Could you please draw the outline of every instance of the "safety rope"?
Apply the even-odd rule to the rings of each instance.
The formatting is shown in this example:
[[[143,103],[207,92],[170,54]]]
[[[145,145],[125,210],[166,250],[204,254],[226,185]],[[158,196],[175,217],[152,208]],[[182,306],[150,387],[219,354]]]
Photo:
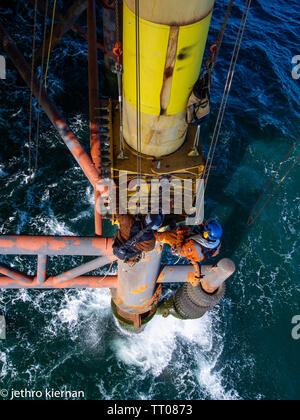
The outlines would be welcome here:
[[[194,140],[193,149],[192,149],[195,153],[199,153],[200,138],[201,130],[201,125],[199,125],[198,124],[197,129]]]
[[[229,4],[228,4],[224,18],[217,38],[216,41],[210,48],[211,57],[206,61],[206,64],[200,78],[202,77],[204,79],[205,75],[208,74],[208,82],[209,86],[208,87],[210,92],[210,89],[213,81],[212,77],[212,74],[218,58],[223,41],[229,18],[231,14],[233,6],[235,0],[230,0]]]
[[[281,162],[267,186],[263,192],[260,196],[252,210],[248,219],[247,224],[248,226],[252,226],[260,216],[263,211],[267,206],[279,188],[296,165],[300,159],[300,155],[298,155],[283,177],[277,184],[273,189],[262,206],[258,212],[255,217],[253,217],[257,209],[262,202],[266,194],[272,185],[275,179],[280,172],[281,168],[287,161],[292,153],[295,149],[299,143],[295,143]]]
[[[38,0],[35,0],[34,17],[33,41],[32,50],[32,61],[31,74],[30,93],[29,118],[29,157],[28,155],[29,161],[29,171],[31,176],[32,168],[32,157],[31,153],[32,141],[32,130],[33,114],[32,110],[33,106],[33,99],[34,71],[35,59],[36,39],[37,17],[37,4]]]
[[[119,24],[120,26],[120,21],[119,4],[119,0],[115,0],[115,7],[116,23],[116,36],[117,42],[120,42],[120,29]]]
[[[212,138],[204,171],[203,177],[205,184],[205,192],[207,187],[207,186],[212,167],[217,146],[219,140],[220,134],[229,97],[236,68],[237,62],[239,55],[241,46],[245,31],[252,0],[246,0],[244,9],[235,43],[234,49],[232,55],[230,66],[228,72],[223,95],[219,110],[217,119]]]
[[[97,282],[98,284],[102,282],[107,278],[111,271],[113,267],[115,261],[113,261],[110,266],[107,272],[103,278],[102,278]]]
[[[56,10],[56,6],[57,0],[54,0],[53,12],[51,28],[51,32],[49,45],[48,52],[47,62],[45,76],[45,88],[47,91],[47,79],[51,53],[53,37],[53,33],[55,18]]]
[[[44,36],[43,43],[42,56],[41,69],[40,82],[38,102],[39,102],[38,109],[37,125],[36,138],[36,148],[35,165],[34,174],[36,174],[38,167],[38,158],[39,146],[40,126],[40,122],[41,104],[40,106],[42,92],[43,84],[44,63],[45,59],[46,42],[47,28],[47,18],[48,14],[49,0],[46,0],[45,12],[44,25]]]
[[[231,14],[234,3],[235,0],[230,0],[226,12],[220,31],[215,45],[216,46],[216,50],[213,53],[213,66],[216,64],[219,54],[223,41],[228,22],[229,18]]]

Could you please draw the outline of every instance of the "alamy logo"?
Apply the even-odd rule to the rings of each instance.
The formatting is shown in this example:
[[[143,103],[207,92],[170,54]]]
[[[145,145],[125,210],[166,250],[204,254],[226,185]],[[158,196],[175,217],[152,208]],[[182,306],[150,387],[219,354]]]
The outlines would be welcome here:
[[[5,318],[4,316],[0,316],[0,340],[5,340],[6,338],[6,323]]]
[[[300,78],[300,55],[296,55],[298,56],[294,56],[292,60],[292,64],[296,64],[292,71],[292,76],[294,80],[299,80]]]
[[[295,315],[292,320],[292,324],[295,325],[295,326],[292,331],[292,336],[294,340],[299,340],[300,338],[300,315]]]
[[[4,57],[0,55],[0,78],[1,80],[5,80],[6,78],[6,61],[5,57]]]

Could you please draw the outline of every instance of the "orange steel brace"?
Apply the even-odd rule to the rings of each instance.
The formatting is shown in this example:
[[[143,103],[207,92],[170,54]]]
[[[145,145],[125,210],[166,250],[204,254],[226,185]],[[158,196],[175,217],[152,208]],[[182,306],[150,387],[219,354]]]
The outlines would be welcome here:
[[[81,276],[77,278],[62,282],[58,285],[51,281],[51,279],[46,282],[47,283],[40,284],[36,278],[29,278],[30,281],[26,282],[23,280],[14,280],[13,278],[6,276],[0,276],[0,288],[21,288],[44,289],[51,288],[60,289],[83,288],[93,289],[106,288],[114,289],[112,288],[117,288],[118,280],[118,276],[109,276],[105,278],[98,276]]]
[[[71,130],[44,89],[42,91],[41,98],[39,95],[40,84],[37,78],[34,75],[33,82],[33,94],[39,102],[50,120],[59,133],[71,153],[76,160],[91,183],[101,194],[108,190],[103,186],[101,177],[99,173],[88,154],[81,145],[77,138]],[[31,84],[31,68],[26,61],[3,26],[0,23],[0,35],[1,43],[5,52],[8,54],[23,79],[30,88]]]
[[[103,256],[108,257],[109,262],[115,261],[112,248],[114,240],[113,238],[91,237],[78,237],[68,236],[64,237],[44,236],[5,235],[0,237],[0,255],[42,255],[55,256],[59,255],[80,256]]]
[[[116,260],[112,248],[113,238],[89,237],[60,237],[46,236],[42,237],[34,236],[15,236],[0,236],[0,255],[38,255],[37,274],[35,277],[27,275],[5,265],[0,263],[0,287],[11,288],[18,288],[22,287],[35,288],[105,288],[113,288],[117,287],[118,278],[114,276],[101,277],[97,276],[84,276],[84,274],[99,268],[105,265],[110,264]],[[51,277],[47,278],[47,261],[48,255],[73,255],[98,256],[93,260],[72,269],[55,277]]]
[[[88,62],[89,84],[89,98],[90,120],[90,140],[91,154],[93,162],[101,177],[102,175],[101,148],[100,131],[99,108],[99,79],[97,49],[97,36],[96,13],[96,4],[95,0],[88,0],[87,3],[88,37]],[[102,220],[102,216],[98,211],[97,203],[100,195],[100,193],[95,190],[95,231],[97,235],[102,236],[103,232]]]

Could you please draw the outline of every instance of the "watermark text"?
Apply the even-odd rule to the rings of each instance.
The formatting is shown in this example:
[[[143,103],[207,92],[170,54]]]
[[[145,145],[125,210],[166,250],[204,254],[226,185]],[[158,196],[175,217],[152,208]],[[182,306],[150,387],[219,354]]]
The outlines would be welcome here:
[[[300,340],[300,315],[295,315],[292,320],[292,324],[295,325],[293,329],[292,330],[292,338],[295,340]]]
[[[198,225],[204,220],[204,197],[205,187],[203,179],[170,179],[169,177],[153,178],[150,181],[142,178],[138,178],[130,179],[127,172],[119,172],[118,186],[110,179],[101,181],[98,188],[103,191],[97,201],[96,208],[97,212],[103,216],[115,214],[130,214],[135,215],[140,214],[144,215],[151,214],[177,215],[186,216],[188,225]]]
[[[4,56],[0,55],[0,78],[1,80],[5,80],[6,78],[6,60]]]
[[[85,399],[85,391],[61,390],[49,389],[47,388],[43,390],[33,390],[25,389],[17,390],[13,389],[9,390],[5,389],[0,390],[0,398],[10,400],[80,400]]]
[[[5,318],[4,316],[0,316],[0,340],[5,340],[6,338],[6,323]]]
[[[294,64],[297,66],[293,67],[292,73],[292,76],[294,80],[299,80],[300,78],[300,55],[297,55],[292,58],[292,64]]]

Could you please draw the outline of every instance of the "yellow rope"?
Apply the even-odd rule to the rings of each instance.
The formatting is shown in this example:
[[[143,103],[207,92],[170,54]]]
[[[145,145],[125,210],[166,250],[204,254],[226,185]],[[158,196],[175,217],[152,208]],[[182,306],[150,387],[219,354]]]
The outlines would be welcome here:
[[[54,23],[55,19],[56,7],[57,0],[54,0],[53,12],[52,21],[51,32],[49,45],[47,63],[45,77],[45,89],[47,89],[47,79],[48,71],[49,67],[50,57],[52,46],[53,35]]]

